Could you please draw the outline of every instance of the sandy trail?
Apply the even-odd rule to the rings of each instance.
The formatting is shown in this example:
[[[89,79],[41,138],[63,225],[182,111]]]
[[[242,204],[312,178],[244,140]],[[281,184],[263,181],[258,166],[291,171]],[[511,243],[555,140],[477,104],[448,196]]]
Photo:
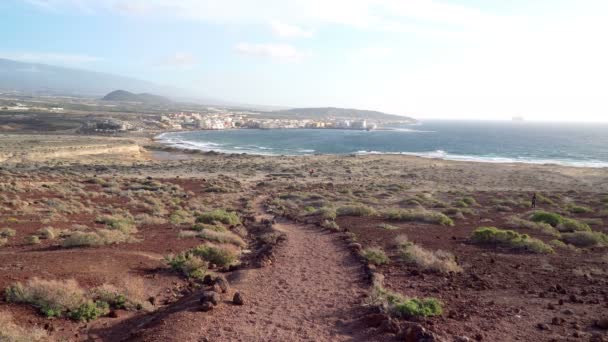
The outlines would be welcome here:
[[[231,286],[245,295],[245,306],[236,306],[230,303],[231,296],[225,296],[226,303],[207,313],[197,312],[197,300],[184,301],[183,309],[156,320],[137,335],[136,340],[145,341],[347,341],[368,340],[357,323],[361,311],[360,304],[366,292],[366,286],[362,266],[342,244],[338,235],[281,220],[275,227],[287,234],[287,241],[278,249],[274,263],[267,267],[239,272]],[[261,201],[257,201],[258,219],[270,217],[263,212]]]

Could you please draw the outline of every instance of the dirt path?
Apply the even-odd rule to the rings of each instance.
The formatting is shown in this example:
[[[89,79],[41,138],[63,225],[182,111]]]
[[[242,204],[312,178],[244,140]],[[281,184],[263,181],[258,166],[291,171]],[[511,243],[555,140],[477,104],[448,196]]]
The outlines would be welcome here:
[[[243,294],[246,302],[244,306],[236,306],[229,303],[231,296],[225,296],[226,303],[207,313],[197,311],[198,305],[196,300],[184,301],[183,309],[165,316],[137,335],[136,339],[142,341],[343,341],[370,340],[357,322],[361,312],[360,304],[366,292],[366,285],[361,265],[343,245],[338,235],[281,220],[275,227],[287,234],[287,241],[277,251],[275,262],[267,267],[239,272],[231,286]],[[269,217],[262,212],[262,206],[258,203],[259,219]]]

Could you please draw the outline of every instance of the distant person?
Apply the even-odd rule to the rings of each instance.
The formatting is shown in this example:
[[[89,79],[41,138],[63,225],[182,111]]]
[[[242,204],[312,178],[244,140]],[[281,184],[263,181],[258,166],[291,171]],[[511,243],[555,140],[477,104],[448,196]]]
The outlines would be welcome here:
[[[534,192],[532,197],[531,204],[531,208],[536,208],[537,194],[535,193]]]
[[[314,169],[310,169],[309,171],[309,175],[312,177],[314,174]]]

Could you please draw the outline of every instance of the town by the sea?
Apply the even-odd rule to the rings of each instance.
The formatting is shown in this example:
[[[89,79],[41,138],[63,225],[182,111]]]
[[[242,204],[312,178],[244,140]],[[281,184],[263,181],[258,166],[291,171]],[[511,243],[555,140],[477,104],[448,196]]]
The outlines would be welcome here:
[[[507,121],[463,121],[425,120],[415,125],[404,125],[372,130],[322,129],[249,129],[209,130],[165,133],[158,136],[157,140],[175,148],[228,153],[242,153],[264,155],[357,154],[402,154],[441,159],[503,163],[514,162],[592,167],[608,167],[608,124],[586,123],[554,123]]]

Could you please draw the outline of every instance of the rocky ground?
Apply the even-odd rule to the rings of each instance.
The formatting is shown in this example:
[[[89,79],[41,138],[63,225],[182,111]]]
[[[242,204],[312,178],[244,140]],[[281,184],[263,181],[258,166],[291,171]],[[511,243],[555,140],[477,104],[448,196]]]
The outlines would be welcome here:
[[[27,340],[139,340],[143,341],[304,340],[440,340],[453,341],[606,340],[606,314],[608,310],[608,243],[603,237],[608,231],[608,170],[536,165],[463,163],[399,156],[330,156],[284,157],[181,153],[150,148],[145,140],[113,141],[52,136],[3,136],[0,155],[11,155],[0,164],[0,288],[14,290],[0,299],[0,333],[25,334]],[[78,307],[63,311],[62,317],[50,317],[39,302],[14,294],[17,282],[27,290],[34,288],[59,302],[77,295]],[[521,235],[518,244],[478,243],[472,232],[485,225],[527,235],[525,243],[536,238],[532,247],[522,248]],[[77,155],[57,152],[80,145],[115,144],[136,145],[138,152],[119,150]],[[552,226],[531,220],[536,209],[558,214],[562,221]],[[435,300],[431,311],[412,311],[413,300]],[[109,305],[108,311],[80,305],[103,301]],[[538,192],[538,208],[530,209],[531,192]],[[99,295],[100,288],[119,296],[108,299]],[[32,154],[22,147],[28,144],[45,153]],[[198,250],[211,247],[224,258]],[[34,279],[64,283],[30,283]],[[83,314],[85,307],[99,316]],[[77,285],[65,286],[73,278]]]

